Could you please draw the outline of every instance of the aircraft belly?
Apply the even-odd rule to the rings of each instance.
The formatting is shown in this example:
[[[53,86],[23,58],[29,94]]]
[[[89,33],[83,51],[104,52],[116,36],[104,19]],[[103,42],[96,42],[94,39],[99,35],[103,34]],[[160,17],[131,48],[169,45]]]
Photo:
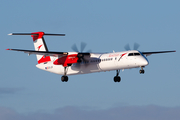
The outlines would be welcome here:
[[[109,61],[107,62],[103,62],[99,64],[101,65],[99,65],[102,71],[107,71],[114,70],[119,67],[115,64],[113,63],[115,62]]]
[[[59,74],[63,75],[64,73],[64,67],[61,65],[55,65],[52,63],[48,62],[47,64],[37,64],[36,67],[43,70],[57,74]]]
[[[96,72],[100,72],[101,70],[100,66],[98,65],[100,64],[78,64],[80,65],[76,64],[74,65],[73,65],[70,67],[69,68],[67,74],[68,75],[83,74],[91,73]]]

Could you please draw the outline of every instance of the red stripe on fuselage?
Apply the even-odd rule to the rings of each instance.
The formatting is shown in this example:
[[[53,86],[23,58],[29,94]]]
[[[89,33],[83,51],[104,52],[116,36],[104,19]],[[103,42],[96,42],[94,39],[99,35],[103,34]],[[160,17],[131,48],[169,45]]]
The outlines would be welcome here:
[[[120,60],[123,56],[127,54],[128,53],[123,53],[125,54],[122,54],[118,61],[120,61]]]
[[[121,58],[126,54],[128,53],[125,53],[121,55]]]

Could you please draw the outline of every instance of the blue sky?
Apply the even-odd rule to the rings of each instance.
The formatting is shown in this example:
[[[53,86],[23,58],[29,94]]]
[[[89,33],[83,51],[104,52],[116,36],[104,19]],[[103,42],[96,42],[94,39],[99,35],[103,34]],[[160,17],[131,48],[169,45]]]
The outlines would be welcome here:
[[[179,6],[180,2],[177,0],[170,1],[166,0],[154,0],[148,1],[138,0],[134,1],[132,0],[126,1],[114,0],[110,1],[106,0],[92,1],[76,0],[77,1],[69,0],[65,1],[59,0],[50,1],[44,0],[34,1],[36,0],[18,0],[14,1],[2,0],[0,5],[1,25],[1,39],[0,50],[1,54],[0,85],[0,112],[0,118],[8,120],[16,116],[18,120],[34,118],[38,116],[41,118],[45,114],[47,120],[60,118],[67,119],[67,113],[75,111],[81,115],[86,113],[88,118],[95,114],[98,116],[104,115],[112,119],[119,119],[119,115],[112,117],[110,114],[117,110],[122,110],[124,114],[128,114],[128,110],[132,111],[129,114],[133,116],[135,111],[139,114],[143,111],[148,112],[154,110],[159,114],[160,119],[171,117],[171,114],[164,116],[162,115],[164,111],[177,111],[177,118],[180,118],[179,114],[180,98],[179,88],[180,82],[179,65],[180,55],[179,57],[180,31],[180,10]],[[65,33],[66,37],[56,37],[44,36],[49,50],[66,52],[71,51],[71,46],[75,43],[79,46],[81,42],[87,43],[85,50],[91,49],[94,52],[103,52],[122,51],[128,42],[132,49],[135,42],[141,45],[139,50],[144,51],[176,50],[176,53],[152,55],[148,57],[149,64],[145,69],[145,75],[139,75],[139,69],[134,69],[126,70],[120,73],[122,80],[120,83],[114,83],[112,78],[116,75],[116,71],[89,74],[83,75],[69,76],[69,80],[66,84],[61,82],[61,76],[43,71],[35,67],[37,63],[35,55],[28,56],[26,53],[6,51],[7,48],[30,49],[34,49],[31,36],[8,36],[7,34],[13,32],[35,32],[43,31],[47,33]],[[139,117],[140,120],[150,116],[146,115]],[[85,119],[87,116],[82,116],[76,119]],[[127,116],[123,116],[124,119],[132,119]],[[68,118],[72,120],[74,116]]]

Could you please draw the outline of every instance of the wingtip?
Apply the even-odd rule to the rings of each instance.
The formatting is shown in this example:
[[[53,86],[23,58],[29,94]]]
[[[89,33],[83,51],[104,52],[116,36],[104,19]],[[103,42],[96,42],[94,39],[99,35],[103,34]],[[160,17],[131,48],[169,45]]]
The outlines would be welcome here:
[[[5,50],[9,50],[11,49],[7,49]]]
[[[13,35],[13,33],[9,33],[8,35]]]

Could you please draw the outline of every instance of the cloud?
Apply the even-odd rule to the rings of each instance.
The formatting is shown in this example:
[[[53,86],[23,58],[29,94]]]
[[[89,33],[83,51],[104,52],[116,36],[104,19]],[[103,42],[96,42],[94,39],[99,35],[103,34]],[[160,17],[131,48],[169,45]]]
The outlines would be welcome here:
[[[0,95],[3,94],[13,94],[22,90],[25,90],[22,88],[0,88]]]
[[[95,110],[89,109],[82,107],[76,107],[70,106],[57,109],[52,113],[37,112],[25,114],[19,113],[9,108],[0,107],[0,119],[3,120],[118,120],[122,119],[129,120],[173,120],[179,120],[180,118],[180,107],[163,107],[152,105],[148,105],[150,106],[127,106],[112,108],[104,110]]]

